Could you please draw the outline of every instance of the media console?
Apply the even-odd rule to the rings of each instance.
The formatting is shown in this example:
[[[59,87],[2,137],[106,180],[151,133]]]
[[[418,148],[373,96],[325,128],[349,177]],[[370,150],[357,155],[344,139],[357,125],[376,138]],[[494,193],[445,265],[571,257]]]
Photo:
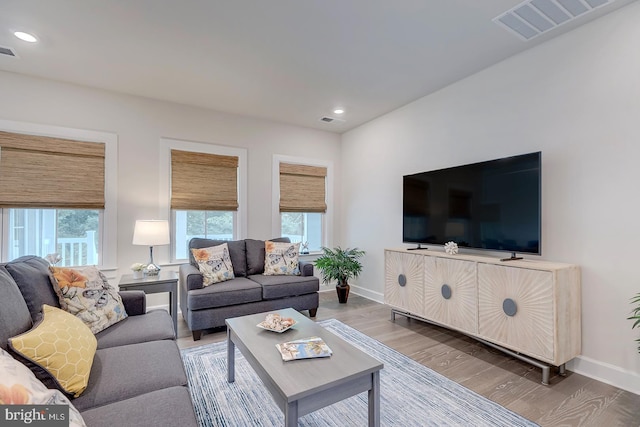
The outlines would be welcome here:
[[[526,260],[511,261],[507,263],[488,257],[458,254],[452,255],[432,250],[386,249],[385,254],[385,303],[392,307],[391,319],[398,314],[459,331],[497,349],[542,369],[542,383],[548,386],[551,366],[558,367],[560,375],[565,375],[565,363],[581,353],[581,304],[580,271],[576,265]]]

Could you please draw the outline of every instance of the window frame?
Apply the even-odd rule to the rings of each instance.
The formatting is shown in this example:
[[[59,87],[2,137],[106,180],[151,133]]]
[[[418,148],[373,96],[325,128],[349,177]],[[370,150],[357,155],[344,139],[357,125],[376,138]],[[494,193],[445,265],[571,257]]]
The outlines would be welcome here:
[[[334,209],[333,204],[333,161],[284,155],[274,155],[272,166],[272,232],[273,236],[282,236],[282,222],[280,208],[280,164],[285,163],[324,167],[328,170],[325,179],[325,202],[327,206],[326,212],[323,214],[322,229],[322,246],[332,247],[333,223],[333,215]],[[309,254],[316,254],[321,252],[314,251]]]
[[[175,233],[175,225],[176,217],[175,212],[171,208],[171,149],[201,153],[234,156],[238,157],[238,178],[237,182],[238,200],[238,209],[234,213],[234,223],[233,240],[243,239],[247,228],[247,149],[232,147],[202,142],[198,142],[161,137],[160,141],[159,170],[160,178],[159,195],[161,216],[170,221],[171,240],[169,258],[169,264],[179,264],[188,262],[188,259],[175,259],[176,248]]]
[[[84,141],[101,143],[105,143],[105,208],[100,212],[98,236],[99,240],[99,246],[98,255],[99,259],[98,266],[103,272],[117,272],[117,152],[118,138],[117,134],[105,132],[38,124],[0,119],[0,130],[10,132]],[[0,260],[6,262],[9,251],[8,247],[9,241],[8,237],[9,216],[5,209],[0,209]]]

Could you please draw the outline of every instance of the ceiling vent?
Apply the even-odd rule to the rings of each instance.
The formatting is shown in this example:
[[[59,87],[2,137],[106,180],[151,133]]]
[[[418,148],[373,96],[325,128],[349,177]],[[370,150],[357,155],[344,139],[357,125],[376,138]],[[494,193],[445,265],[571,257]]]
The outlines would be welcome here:
[[[13,57],[17,57],[17,56],[15,52],[12,48],[1,46],[0,47],[0,55],[4,55]]]
[[[526,41],[532,39],[557,27],[584,15],[600,7],[613,2],[614,0],[526,0],[505,13],[500,15],[493,19],[496,24],[512,32],[520,38]]]
[[[346,120],[336,118],[334,117],[324,116],[319,119],[319,121],[327,123],[331,123],[335,122],[340,123],[344,123],[345,121]]]

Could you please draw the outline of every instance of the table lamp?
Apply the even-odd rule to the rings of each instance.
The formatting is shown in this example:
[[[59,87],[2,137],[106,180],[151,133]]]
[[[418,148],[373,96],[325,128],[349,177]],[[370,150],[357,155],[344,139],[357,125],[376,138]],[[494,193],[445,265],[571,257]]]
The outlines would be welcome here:
[[[160,267],[154,263],[153,256],[153,246],[166,245],[170,243],[169,224],[167,220],[136,220],[132,244],[149,246],[150,250],[149,262],[145,270],[145,275],[154,276],[158,275],[160,271]]]

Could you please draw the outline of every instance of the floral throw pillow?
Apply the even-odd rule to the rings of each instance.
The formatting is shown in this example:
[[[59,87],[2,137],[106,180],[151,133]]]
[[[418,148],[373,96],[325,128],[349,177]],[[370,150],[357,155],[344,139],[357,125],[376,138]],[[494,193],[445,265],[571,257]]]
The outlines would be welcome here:
[[[265,241],[265,264],[264,275],[300,275],[299,262],[299,251],[300,243],[292,243]]]
[[[227,243],[211,247],[198,249],[195,248],[191,249],[195,260],[198,266],[199,270],[203,276],[203,285],[206,286],[232,279],[235,277]]]
[[[83,321],[91,330],[95,334],[126,318],[127,314],[117,289],[109,283],[106,277],[94,266],[79,268],[50,267],[56,282],[57,291],[62,309],[74,315]]]
[[[58,390],[46,388],[44,384],[37,379],[31,370],[21,363],[16,360],[8,353],[0,349],[0,396],[0,405],[69,405],[69,427],[84,427],[85,423],[80,414],[63,393]]]

